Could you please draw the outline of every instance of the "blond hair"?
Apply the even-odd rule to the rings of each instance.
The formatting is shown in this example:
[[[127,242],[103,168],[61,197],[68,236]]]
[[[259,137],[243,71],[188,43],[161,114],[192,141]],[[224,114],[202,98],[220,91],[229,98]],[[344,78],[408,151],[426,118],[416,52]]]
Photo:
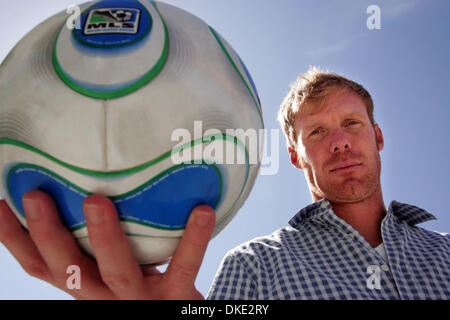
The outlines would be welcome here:
[[[309,71],[298,77],[296,81],[289,87],[291,88],[281,105],[278,114],[278,119],[286,137],[288,147],[295,148],[297,144],[297,134],[295,131],[295,118],[298,113],[317,112],[321,110],[324,99],[332,92],[340,91],[340,90],[354,93],[361,98],[366,107],[370,121],[374,124],[373,110],[374,108],[372,99],[368,91],[361,85],[353,81],[334,73],[325,72],[316,67],[310,67]]]

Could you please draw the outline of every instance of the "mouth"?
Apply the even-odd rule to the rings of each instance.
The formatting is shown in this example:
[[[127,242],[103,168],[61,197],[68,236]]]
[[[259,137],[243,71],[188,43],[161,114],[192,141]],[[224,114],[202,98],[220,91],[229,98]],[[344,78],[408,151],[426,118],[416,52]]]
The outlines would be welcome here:
[[[362,163],[352,160],[347,160],[340,163],[334,167],[329,171],[332,173],[342,173],[347,172],[358,169],[362,164]]]

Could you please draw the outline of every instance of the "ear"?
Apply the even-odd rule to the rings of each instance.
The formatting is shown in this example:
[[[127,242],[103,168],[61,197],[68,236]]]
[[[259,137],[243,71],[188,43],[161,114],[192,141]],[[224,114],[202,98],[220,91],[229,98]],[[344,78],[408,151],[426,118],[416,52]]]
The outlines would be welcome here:
[[[303,169],[298,158],[298,155],[294,148],[288,147],[288,154],[289,152],[291,162],[295,167],[299,169]]]
[[[378,150],[379,151],[383,150],[384,146],[384,140],[382,132],[378,125],[379,124],[375,124],[374,126],[375,134]]]

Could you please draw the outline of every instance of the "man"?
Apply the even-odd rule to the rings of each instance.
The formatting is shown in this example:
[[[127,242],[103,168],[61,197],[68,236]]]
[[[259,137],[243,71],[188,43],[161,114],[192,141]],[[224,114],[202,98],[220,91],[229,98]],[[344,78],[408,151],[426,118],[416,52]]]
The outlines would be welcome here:
[[[283,103],[280,112],[280,119],[287,138],[292,165],[304,171],[314,202],[302,210],[290,220],[291,227],[281,229],[266,237],[257,238],[230,251],[225,258],[212,285],[208,298],[218,299],[450,299],[450,271],[448,265],[450,258],[450,237],[418,228],[414,225],[434,217],[418,207],[393,202],[387,211],[383,202],[380,184],[380,152],[384,146],[382,132],[373,119],[373,104],[369,94],[362,86],[337,75],[325,73],[313,68],[297,81]],[[20,226],[5,202],[0,202],[0,240],[12,253],[27,272],[64,290],[76,298],[91,299],[117,298],[186,299],[203,298],[193,285],[214,226],[214,213],[210,207],[200,206],[194,209],[176,252],[164,275],[153,268],[141,270],[131,255],[125,236],[120,229],[115,208],[107,198],[97,195],[86,198],[84,207],[90,239],[97,258],[96,263],[81,252],[71,235],[62,225],[51,199],[40,191],[33,191],[25,195],[24,201],[29,233]],[[81,290],[73,291],[65,289],[66,269],[68,265],[78,265],[82,269],[83,283]]]
[[[289,221],[291,227],[281,229],[266,237],[257,238],[229,252],[225,258],[209,293],[209,298],[216,299],[450,299],[450,237],[416,227],[415,224],[435,218],[431,214],[414,206],[393,201],[387,211],[384,205],[380,182],[380,153],[384,144],[382,132],[373,117],[373,103],[370,95],[361,85],[337,75],[328,73],[312,68],[296,82],[282,104],[279,114],[279,120],[285,133],[292,164],[303,171],[315,203],[304,208]]]

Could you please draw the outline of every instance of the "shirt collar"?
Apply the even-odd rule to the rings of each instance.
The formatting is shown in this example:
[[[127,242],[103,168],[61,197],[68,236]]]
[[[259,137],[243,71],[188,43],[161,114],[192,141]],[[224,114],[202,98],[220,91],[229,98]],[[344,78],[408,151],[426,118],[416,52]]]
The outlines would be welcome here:
[[[388,213],[390,213],[397,217],[400,222],[404,222],[411,226],[431,220],[435,220],[436,217],[423,209],[413,205],[398,202],[394,200],[389,205]],[[327,214],[331,214],[335,215],[333,211],[329,200],[324,198],[305,207],[292,217],[289,223],[292,227],[297,229],[304,220],[316,218],[320,215]]]
[[[413,226],[417,224],[425,222],[431,220],[436,220],[436,217],[425,210],[416,206],[399,202],[393,200],[390,204],[388,211],[393,213],[393,215],[397,217],[401,222],[405,222],[409,225]]]
[[[292,227],[298,229],[299,226],[308,219],[315,218],[327,212],[334,214],[332,210],[330,202],[324,198],[301,209],[289,222]]]

